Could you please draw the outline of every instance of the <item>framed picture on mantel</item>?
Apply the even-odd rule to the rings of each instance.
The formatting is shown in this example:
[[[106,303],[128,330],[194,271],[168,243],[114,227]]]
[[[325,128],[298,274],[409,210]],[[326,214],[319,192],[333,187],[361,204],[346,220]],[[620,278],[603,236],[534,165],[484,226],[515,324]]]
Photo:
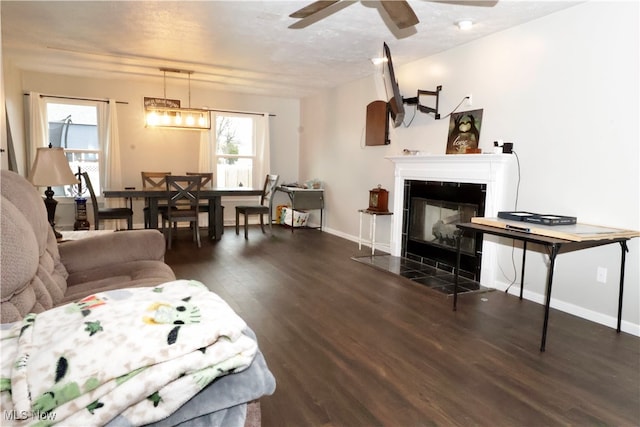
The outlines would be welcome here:
[[[451,114],[447,141],[446,154],[457,154],[478,153],[479,140],[483,111],[482,109],[455,113]]]

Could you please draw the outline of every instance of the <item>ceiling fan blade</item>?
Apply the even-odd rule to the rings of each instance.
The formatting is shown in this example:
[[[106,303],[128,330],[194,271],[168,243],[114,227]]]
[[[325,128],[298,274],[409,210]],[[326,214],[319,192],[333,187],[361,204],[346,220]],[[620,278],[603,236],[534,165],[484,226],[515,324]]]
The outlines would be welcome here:
[[[302,19],[312,15],[336,3],[341,0],[319,0],[321,1],[316,1],[297,11],[289,15],[289,17],[294,18],[298,18]]]
[[[419,23],[419,21],[413,10],[406,1],[402,0],[401,1],[396,0],[392,1],[382,1],[380,2],[392,20],[397,26],[400,29],[404,29],[415,25]]]

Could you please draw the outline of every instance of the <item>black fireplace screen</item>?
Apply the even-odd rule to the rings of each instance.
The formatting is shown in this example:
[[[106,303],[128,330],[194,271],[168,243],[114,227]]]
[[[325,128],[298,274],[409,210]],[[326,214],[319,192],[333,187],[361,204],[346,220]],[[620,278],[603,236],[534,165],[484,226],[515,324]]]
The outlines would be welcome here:
[[[446,270],[452,271],[456,261],[456,234],[458,230],[456,224],[463,222],[470,222],[473,217],[485,215],[486,184],[407,180],[405,184],[403,226],[403,239],[402,256]],[[461,235],[461,254],[460,265],[462,274],[475,280],[479,280],[481,261],[482,236],[469,233]]]
[[[457,249],[455,237],[458,231],[456,224],[463,222],[470,222],[472,217],[478,216],[478,205],[474,204],[450,202],[420,198],[415,197],[411,202],[409,233],[409,238],[453,250]],[[462,236],[461,241],[461,251],[467,253],[473,253],[475,248],[473,236]]]

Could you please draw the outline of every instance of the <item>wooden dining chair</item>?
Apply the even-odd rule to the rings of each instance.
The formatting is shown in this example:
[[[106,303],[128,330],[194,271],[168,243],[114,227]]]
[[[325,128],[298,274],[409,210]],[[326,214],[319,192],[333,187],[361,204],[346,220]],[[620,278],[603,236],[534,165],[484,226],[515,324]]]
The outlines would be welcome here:
[[[200,193],[202,177],[199,175],[182,176],[176,175],[168,175],[166,178],[167,202],[168,209],[161,213],[162,217],[162,231],[167,237],[167,243],[168,249],[171,249],[173,237],[173,232],[177,230],[177,224],[180,222],[189,222],[193,232],[193,239],[200,249],[201,245],[199,226],[199,219]],[[168,234],[165,230],[165,226],[168,222]]]
[[[143,189],[164,189],[166,184],[166,176],[171,174],[171,172],[152,172],[142,171],[141,173],[142,183]],[[145,202],[145,207],[143,208],[144,218],[144,227],[149,228],[150,219],[149,216],[150,215],[148,198]],[[167,205],[159,203],[158,208],[158,212],[161,213],[167,210]]]
[[[213,172],[186,172],[186,175],[190,176],[193,175],[198,175],[202,176],[201,189],[208,187],[213,187]],[[200,212],[207,213],[210,211],[208,199],[200,204]],[[223,216],[224,206],[221,206],[222,211],[221,216]],[[225,230],[221,230],[222,233]]]
[[[262,232],[265,233],[264,222],[263,215],[268,215],[270,227],[272,215],[271,212],[271,204],[270,200],[277,185],[279,179],[279,175],[267,174],[265,180],[262,193],[260,197],[260,204],[256,205],[242,205],[236,206],[236,217],[235,222],[236,234],[239,234],[239,222],[240,214],[244,214],[244,235],[245,239],[248,239],[248,219],[250,215],[259,215]]]
[[[201,175],[202,177],[201,188],[204,188],[208,186],[212,186],[213,184],[213,172],[186,172],[186,175]]]
[[[127,222],[127,229],[132,229],[133,217],[133,209],[124,207],[114,208],[100,208],[90,179],[87,172],[82,172],[81,175],[84,181],[85,186],[89,190],[94,216],[94,229],[99,230],[101,220],[120,220],[125,219]]]
[[[213,176],[213,172],[186,172],[186,176],[200,175],[202,178],[201,185],[201,189],[212,185]],[[208,201],[200,205],[200,212],[208,212],[209,208]]]

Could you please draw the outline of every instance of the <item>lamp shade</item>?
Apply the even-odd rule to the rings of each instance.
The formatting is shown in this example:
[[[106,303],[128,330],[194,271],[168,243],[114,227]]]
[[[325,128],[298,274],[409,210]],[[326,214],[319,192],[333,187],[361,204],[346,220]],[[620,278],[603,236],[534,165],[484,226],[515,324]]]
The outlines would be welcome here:
[[[78,179],[74,176],[64,152],[63,148],[57,147],[47,148],[49,147],[37,147],[36,157],[29,175],[29,180],[34,186],[47,187],[70,185],[79,183]]]

